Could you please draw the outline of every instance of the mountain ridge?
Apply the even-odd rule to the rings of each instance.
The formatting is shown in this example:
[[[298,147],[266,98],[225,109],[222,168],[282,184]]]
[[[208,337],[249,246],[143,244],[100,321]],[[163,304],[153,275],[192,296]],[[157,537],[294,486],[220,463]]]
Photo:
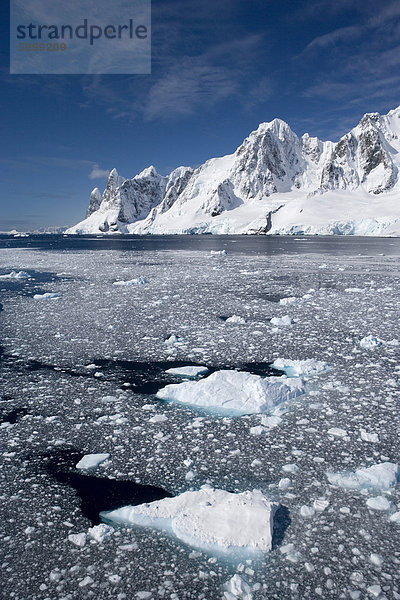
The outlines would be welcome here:
[[[111,171],[103,195],[97,187],[92,191],[85,219],[67,230],[66,234],[121,233],[218,233],[321,234],[400,235],[400,106],[385,115],[366,113],[360,122],[337,142],[323,141],[306,133],[299,138],[286,122],[277,118],[261,124],[251,132],[232,154],[210,159],[195,169],[188,167],[179,167],[166,176],[159,175],[152,165],[130,179],[122,178],[115,169]]]

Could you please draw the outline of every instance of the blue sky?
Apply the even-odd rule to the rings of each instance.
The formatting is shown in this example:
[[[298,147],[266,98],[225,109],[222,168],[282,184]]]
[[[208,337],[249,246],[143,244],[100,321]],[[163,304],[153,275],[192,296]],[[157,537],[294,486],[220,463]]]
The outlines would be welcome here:
[[[1,20],[1,160],[0,230],[23,230],[52,225],[71,225],[83,218],[91,189],[96,186],[104,188],[108,171],[115,166],[124,177],[131,177],[152,163],[163,175],[180,165],[196,166],[211,157],[231,153],[259,123],[279,117],[287,121],[297,134],[308,133],[334,141],[355,125],[365,112],[386,112],[400,104],[400,1],[394,0],[258,0],[152,0],[152,74],[145,75],[9,75],[8,14],[3,2]]]

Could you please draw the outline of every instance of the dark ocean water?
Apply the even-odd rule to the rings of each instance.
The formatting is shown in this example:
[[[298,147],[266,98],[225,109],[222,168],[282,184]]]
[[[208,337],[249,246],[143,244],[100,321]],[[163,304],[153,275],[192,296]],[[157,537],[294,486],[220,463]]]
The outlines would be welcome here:
[[[17,237],[2,234],[0,238],[0,248],[24,248],[59,251],[106,250],[129,251],[218,251],[225,250],[230,253],[261,254],[273,255],[280,254],[331,254],[347,256],[368,255],[372,256],[387,255],[400,255],[400,238],[361,237],[355,236],[275,236],[213,235],[154,235],[150,236],[120,235],[111,236],[103,235],[72,236],[56,235],[30,235],[26,237]]]

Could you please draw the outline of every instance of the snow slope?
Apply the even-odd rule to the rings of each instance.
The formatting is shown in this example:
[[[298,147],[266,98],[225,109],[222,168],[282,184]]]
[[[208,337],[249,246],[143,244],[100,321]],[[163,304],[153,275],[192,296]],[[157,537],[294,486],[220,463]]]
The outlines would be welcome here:
[[[195,170],[188,167],[179,167],[166,177],[160,176],[152,166],[131,179],[123,179],[114,168],[110,174],[106,189],[101,197],[98,187],[92,191],[86,219],[65,232],[71,234],[115,233],[155,234],[196,233],[234,234],[256,233],[291,234],[400,235],[400,208],[398,200],[400,191],[400,106],[385,115],[371,113],[364,115],[359,124],[337,142],[324,142],[306,133],[300,139],[283,120],[278,119],[262,124],[246,138],[233,154],[209,160]]]

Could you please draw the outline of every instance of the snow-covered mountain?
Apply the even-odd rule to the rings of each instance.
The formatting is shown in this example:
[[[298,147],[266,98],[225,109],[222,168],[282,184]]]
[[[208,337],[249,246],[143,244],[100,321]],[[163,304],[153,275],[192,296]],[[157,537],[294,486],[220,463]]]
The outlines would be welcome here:
[[[112,233],[116,232],[141,234],[192,233],[348,234],[369,235],[400,235],[400,106],[385,115],[367,113],[357,126],[335,143],[304,134],[300,139],[283,120],[278,119],[262,124],[246,138],[233,154],[209,160],[196,169],[181,166],[164,178],[151,166],[131,179],[122,178],[113,168],[103,195],[96,187],[92,192],[85,220],[65,231],[70,234]]]

